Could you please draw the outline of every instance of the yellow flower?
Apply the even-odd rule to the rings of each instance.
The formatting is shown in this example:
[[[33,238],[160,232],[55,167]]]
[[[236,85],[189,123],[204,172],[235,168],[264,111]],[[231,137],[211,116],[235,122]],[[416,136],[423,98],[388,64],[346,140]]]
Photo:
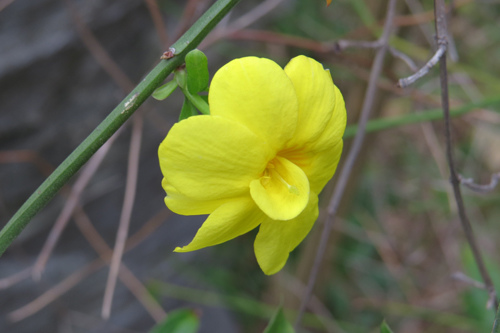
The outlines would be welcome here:
[[[260,225],[254,246],[257,261],[265,274],[274,274],[284,266],[290,253],[307,235],[318,216],[318,195],[335,172],[342,150],[342,136],[345,128],[346,112],[342,95],[333,82],[329,71],[313,59],[300,55],[290,61],[284,70],[272,60],[250,57],[233,60],[215,74],[209,92],[210,115],[194,116],[175,124],[159,147],[160,166],[164,177],[162,184],[166,192],[165,203],[174,212],[185,215],[210,214],[189,245],[176,248],[175,252],[187,252],[222,243],[248,232]]]

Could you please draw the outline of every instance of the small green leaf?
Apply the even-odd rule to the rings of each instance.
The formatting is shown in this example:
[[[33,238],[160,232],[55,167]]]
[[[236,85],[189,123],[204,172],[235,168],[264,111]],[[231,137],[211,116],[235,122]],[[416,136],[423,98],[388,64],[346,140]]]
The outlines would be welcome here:
[[[380,333],[393,333],[393,332],[388,325],[385,320],[384,320],[381,325],[380,328]]]
[[[208,63],[207,58],[203,52],[197,49],[194,49],[187,54],[185,58],[186,70],[188,75],[187,80],[187,85],[188,89],[191,94],[196,94],[207,89],[209,81]]]
[[[185,70],[183,69],[178,69],[177,71],[176,69],[174,76],[176,81],[178,85],[183,91],[186,90],[187,86],[187,74]]]
[[[179,121],[186,119],[192,116],[194,116],[198,114],[194,106],[191,102],[186,96],[184,102],[179,118]]]
[[[175,90],[178,86],[176,81],[174,80],[173,80],[159,87],[153,92],[152,97],[158,100],[163,100],[170,96]]]
[[[197,314],[191,309],[181,309],[170,312],[164,321],[160,323],[153,327],[149,333],[197,333],[199,326],[199,319]]]
[[[264,333],[295,333],[293,326],[287,321],[285,317],[281,305],[278,310],[273,317],[268,325],[264,331]]]

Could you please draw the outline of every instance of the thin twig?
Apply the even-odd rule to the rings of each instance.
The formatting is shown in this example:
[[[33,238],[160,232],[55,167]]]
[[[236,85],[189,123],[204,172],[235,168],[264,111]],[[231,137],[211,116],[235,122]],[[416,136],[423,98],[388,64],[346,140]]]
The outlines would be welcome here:
[[[135,85],[121,69],[97,39],[80,16],[72,1],[73,0],[65,0],[65,3],[81,40],[82,40],[94,58],[103,69],[112,77],[115,82],[123,91],[128,93],[133,89]]]
[[[97,259],[78,270],[50,289],[45,292],[34,300],[22,307],[14,311],[7,315],[10,320],[15,321],[19,321],[36,313],[68,291],[75,286],[93,272],[109,262],[109,256],[108,259],[104,261]],[[171,213],[165,208],[159,212],[147,222],[133,235],[127,240],[125,250],[126,252],[131,250],[141,243],[156,230]]]
[[[8,6],[14,2],[14,0],[1,0],[0,3],[0,12],[6,8]]]
[[[388,4],[386,18],[382,35],[380,39],[383,45],[377,50],[370,75],[362,109],[357,133],[345,162],[339,175],[332,198],[328,206],[328,211],[319,245],[310,274],[305,293],[302,299],[295,324],[295,328],[299,326],[306,307],[312,294],[319,270],[326,248],[336,213],[355,162],[361,149],[364,140],[366,124],[370,116],[377,87],[376,83],[382,70],[384,60],[387,50],[387,46],[392,27],[392,23],[395,12],[396,0],[390,0]]]
[[[396,58],[398,58],[404,62],[411,70],[415,72],[418,71],[418,67],[415,63],[409,56],[402,52],[392,47],[389,47],[389,52]]]
[[[7,316],[11,321],[16,322],[26,318],[36,313],[68,291],[78,284],[78,283],[91,274],[104,266],[104,261],[97,259],[92,262],[80,268],[62,281],[54,287],[50,289],[34,300],[22,307],[8,314]]]
[[[447,67],[445,54],[439,59],[440,67],[440,77],[442,105],[445,121],[445,136],[447,156],[450,173],[450,179],[457,204],[460,221],[475,260],[484,283],[489,294],[489,299],[487,305],[488,309],[494,305],[494,309],[498,308],[499,303],[495,289],[490,276],[487,270],[475,238],[471,224],[466,213],[461,193],[460,182],[456,171],[452,148],[448,90]],[[438,44],[442,44],[446,45],[447,28],[445,7],[444,0],[434,0],[434,6],[436,22],[436,33]]]
[[[62,232],[65,228],[79,199],[82,192],[106,155],[117,136],[115,133],[98,151],[90,160],[83,170],[80,176],[73,187],[69,197],[65,204],[46,241],[34,266],[32,273],[34,280],[39,280],[47,262]],[[65,0],[66,5],[81,38],[96,60],[108,73],[123,90],[127,92],[133,89],[133,84],[130,79],[126,76],[84,23],[78,14],[71,0]]]
[[[0,151],[0,164],[7,163],[31,163],[35,165],[44,176],[49,176],[51,172],[55,169],[49,162],[42,157],[36,152],[31,150],[13,150],[9,151]]]
[[[266,0],[230,24],[226,27],[214,30],[205,40],[201,43],[200,48],[205,48],[210,45],[214,43],[214,42],[243,29],[249,26],[267,14],[285,0]]]
[[[126,265],[122,263],[119,272],[118,277],[139,301],[150,314],[156,322],[159,322],[166,317],[166,313],[158,303],[151,295],[137,277],[128,269]],[[78,227],[84,236],[98,254],[103,261],[109,261],[112,256],[112,250],[95,228],[90,220],[81,207],[77,207],[74,216],[75,221]]]
[[[458,177],[461,184],[472,190],[476,192],[485,194],[486,193],[492,192],[496,187],[497,186],[500,179],[500,173],[494,173],[496,174],[492,174],[489,184],[479,185],[481,184],[476,184],[472,178],[464,178],[459,173]]]
[[[243,15],[233,22],[230,25],[227,30],[230,31],[235,31],[243,29],[247,27],[257,21],[261,18],[266,15],[285,0],[266,0],[261,3],[248,12]]]
[[[119,226],[117,233],[115,245],[103,301],[102,316],[105,319],[109,318],[111,312],[112,300],[116,284],[116,282],[124,250],[125,244],[127,238],[130,221],[135,198],[137,181],[142,130],[143,121],[141,117],[135,117],[133,121],[131,141],[129,155],[127,175],[125,194]]]
[[[426,75],[430,70],[433,67],[437,64],[446,51],[446,43],[439,43],[439,46],[436,52],[430,60],[419,70],[414,74],[406,78],[403,78],[398,81],[398,86],[402,88],[406,87],[412,84],[422,77]]]
[[[320,299],[313,294],[310,301],[309,307],[317,316],[318,319],[322,324],[324,326],[325,332],[332,333],[346,333],[338,323],[324,303]],[[286,273],[287,272],[283,272],[285,279],[284,278],[285,286],[289,292],[290,292],[298,298],[300,298],[304,293],[306,286],[296,277]]]
[[[163,49],[167,49],[169,46],[169,38],[166,27],[163,20],[159,7],[156,0],[145,0],[147,7],[149,11],[159,38]]]
[[[186,5],[185,5],[183,13],[181,17],[174,33],[174,39],[178,39],[188,28],[194,19],[198,11],[201,9],[199,3],[202,0],[188,0]],[[204,7],[204,4],[200,5]]]
[[[30,266],[21,271],[7,277],[0,279],[0,290],[6,289],[24,280],[30,276],[31,275],[32,267]]]
[[[347,40],[338,40],[332,43],[333,47],[336,52],[341,52],[348,48],[366,48],[377,49],[383,46],[380,39],[379,40],[373,41],[369,41]]]
[[[486,290],[486,287],[484,283],[478,281],[473,279],[462,272],[456,272],[452,274],[452,278],[458,281],[460,281],[470,285],[476,288]]]
[[[114,141],[121,131],[118,131],[96,152],[82,170],[82,171],[72,188],[69,196],[62,210],[49,234],[45,243],[34,265],[32,272],[32,276],[35,281],[39,281],[45,268],[47,262],[52,252],[68,222],[75,208],[79,201],[81,194],[86,187],[110,149]]]

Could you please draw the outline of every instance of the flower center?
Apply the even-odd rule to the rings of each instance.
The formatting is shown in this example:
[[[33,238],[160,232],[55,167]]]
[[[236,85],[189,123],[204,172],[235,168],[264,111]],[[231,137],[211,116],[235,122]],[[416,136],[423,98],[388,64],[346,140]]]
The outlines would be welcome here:
[[[276,168],[274,159],[273,159],[267,165],[263,175],[260,179],[261,184],[264,188],[268,188],[273,178],[277,180],[283,184],[288,189],[289,193],[299,196],[300,192],[297,186],[289,184],[278,171]]]

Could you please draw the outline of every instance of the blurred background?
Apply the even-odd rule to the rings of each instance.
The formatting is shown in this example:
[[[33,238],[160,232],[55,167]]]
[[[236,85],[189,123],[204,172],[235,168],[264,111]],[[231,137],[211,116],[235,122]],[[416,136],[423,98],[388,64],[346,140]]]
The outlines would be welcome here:
[[[148,100],[127,123],[103,157],[102,163],[86,175],[91,180],[77,193],[77,207],[49,253],[46,241],[74,186],[79,185],[79,173],[29,225],[0,259],[0,332],[148,332],[166,313],[179,308],[193,308],[201,321],[200,332],[261,332],[280,302],[292,322],[299,305],[321,235],[324,213],[280,273],[267,278],[259,269],[253,253],[255,231],[224,244],[190,253],[173,254],[174,247],[188,243],[205,218],[177,216],[165,208],[156,148],[177,120],[184,96],[178,91],[165,101]],[[487,298],[459,223],[448,177],[441,120],[401,126],[369,133],[349,181],[304,325],[308,332],[377,332],[384,317],[395,332],[490,332],[495,312],[486,308]],[[0,0],[0,226],[4,225],[41,182],[69,155],[160,59],[161,54],[214,2],[203,0]],[[334,0],[329,7],[321,0],[243,0],[200,46],[208,57],[211,76],[227,61],[249,55],[271,58],[283,66],[295,55],[305,54],[325,64],[345,97],[350,125],[357,123],[375,50],[356,47],[340,49],[335,40],[374,41],[380,36],[386,13],[387,1]],[[449,74],[451,109],[467,108],[470,112],[453,121],[453,140],[459,173],[488,184],[491,174],[500,172],[500,46],[500,1],[450,0],[449,27],[450,31]],[[440,104],[438,68],[409,88],[397,88],[397,80],[414,72],[406,61],[388,53],[378,83],[372,118],[404,117],[434,111]],[[435,52],[432,0],[400,0],[397,5],[390,45],[421,67]],[[138,173],[130,225],[128,246],[115,291],[110,319],[104,321],[100,316],[109,268],[100,258],[107,258],[114,244],[126,191],[130,144],[139,139]],[[499,237],[500,195],[498,190],[481,195],[464,188],[465,201],[476,236],[496,287],[500,287]],[[320,209],[325,210],[335,184],[335,176],[320,196]],[[344,157],[349,150],[352,132],[346,139]],[[136,132],[131,136],[132,122]]]

